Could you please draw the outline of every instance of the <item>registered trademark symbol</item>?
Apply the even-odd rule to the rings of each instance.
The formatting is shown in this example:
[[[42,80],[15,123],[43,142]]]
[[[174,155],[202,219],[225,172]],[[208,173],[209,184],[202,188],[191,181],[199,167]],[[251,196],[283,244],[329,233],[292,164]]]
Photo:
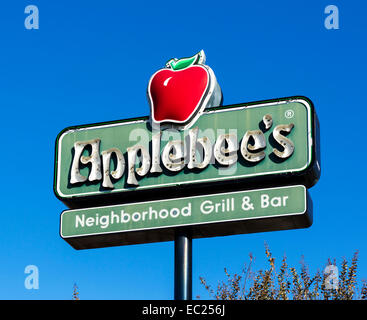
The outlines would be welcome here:
[[[294,111],[290,109],[285,112],[285,116],[288,120],[289,119],[294,117]]]

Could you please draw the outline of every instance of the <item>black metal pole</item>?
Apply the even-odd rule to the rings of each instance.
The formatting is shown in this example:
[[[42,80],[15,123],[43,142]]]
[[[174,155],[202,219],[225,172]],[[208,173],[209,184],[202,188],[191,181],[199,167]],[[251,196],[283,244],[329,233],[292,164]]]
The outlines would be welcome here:
[[[189,233],[184,229],[180,229],[176,231],[175,238],[175,259],[174,282],[174,300],[192,300],[192,239]]]

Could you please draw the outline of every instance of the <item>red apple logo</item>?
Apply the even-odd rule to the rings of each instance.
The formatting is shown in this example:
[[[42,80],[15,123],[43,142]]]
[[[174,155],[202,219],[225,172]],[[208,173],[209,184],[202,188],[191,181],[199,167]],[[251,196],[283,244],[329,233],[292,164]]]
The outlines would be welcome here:
[[[192,57],[179,59],[172,59],[167,62],[166,67],[157,71],[150,79],[147,92],[151,110],[151,120],[153,124],[160,125],[166,124],[183,129],[190,127],[200,115],[205,108],[220,105],[222,98],[221,90],[212,69],[205,64],[205,54],[203,50]]]

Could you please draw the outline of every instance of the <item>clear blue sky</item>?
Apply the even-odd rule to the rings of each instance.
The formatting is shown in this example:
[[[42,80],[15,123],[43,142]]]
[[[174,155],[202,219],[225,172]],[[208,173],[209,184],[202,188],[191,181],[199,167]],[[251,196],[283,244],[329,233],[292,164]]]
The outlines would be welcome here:
[[[0,299],[71,299],[74,281],[79,285],[81,299],[173,299],[173,242],[76,251],[59,237],[59,215],[66,208],[53,194],[54,143],[57,135],[64,127],[148,115],[149,109],[145,93],[149,77],[170,58],[189,56],[204,48],[208,63],[215,72],[224,94],[224,105],[298,95],[305,95],[313,100],[321,123],[322,175],[320,181],[310,191],[314,204],[314,225],[307,229],[193,240],[193,296],[208,297],[199,282],[199,275],[205,276],[214,287],[224,277],[223,268],[228,267],[231,272],[239,272],[251,251],[256,258],[254,270],[265,267],[264,240],[268,243],[278,263],[286,253],[290,265],[298,266],[303,254],[312,271],[324,267],[328,258],[350,258],[355,250],[359,250],[359,279],[367,278],[366,209],[366,141],[365,132],[367,113],[366,96],[367,49],[366,40],[366,1],[184,1],[88,1],[8,0],[1,3],[0,36],[1,175],[0,246]],[[26,30],[24,26],[24,9],[29,4],[38,5],[40,18],[39,30]],[[339,7],[339,30],[328,30],[324,27],[325,7],[331,3]],[[39,290],[28,290],[24,287],[25,267],[31,264],[39,267]]]

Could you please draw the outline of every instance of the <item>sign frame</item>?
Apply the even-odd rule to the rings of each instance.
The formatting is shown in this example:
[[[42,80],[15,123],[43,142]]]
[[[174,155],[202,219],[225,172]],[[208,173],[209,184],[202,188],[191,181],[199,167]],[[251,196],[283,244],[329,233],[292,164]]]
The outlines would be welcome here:
[[[54,192],[57,198],[63,202],[70,208],[75,208],[110,205],[131,202],[136,202],[140,199],[149,200],[155,200],[165,198],[172,198],[216,193],[226,191],[231,191],[253,189],[261,187],[282,186],[293,184],[301,184],[311,188],[318,181],[321,172],[320,161],[319,124],[315,109],[311,100],[303,96],[293,96],[289,97],[251,102],[225,106],[221,106],[208,109],[204,112],[213,112],[243,107],[251,108],[280,103],[295,102],[301,102],[308,108],[310,119],[308,138],[310,142],[309,150],[310,156],[309,163],[301,170],[286,171],[268,174],[262,173],[256,176],[247,176],[241,179],[226,177],[219,179],[212,179],[211,181],[187,182],[171,185],[161,185],[156,188],[151,188],[145,191],[143,188],[106,193],[100,192],[91,195],[69,196],[62,194],[58,185],[59,179],[58,165],[60,152],[59,145],[63,135],[72,130],[77,130],[94,127],[111,126],[132,122],[149,121],[149,117],[143,117],[85,125],[68,127],[61,131],[56,139],[55,150],[54,187]],[[169,193],[164,192],[169,189]]]
[[[120,205],[113,205],[102,207],[85,208],[68,210],[64,210],[60,216],[60,237],[66,241],[75,249],[86,249],[137,244],[172,241],[178,229],[184,229],[189,233],[191,238],[202,238],[273,231],[307,228],[311,226],[313,222],[313,206],[311,198],[305,186],[301,185],[289,185],[289,186],[266,188],[243,191],[228,192],[215,194],[210,196],[223,197],[241,193],[245,195],[252,192],[264,192],[273,190],[277,191],[283,189],[302,188],[304,195],[304,206],[305,210],[302,212],[293,212],[285,214],[273,215],[267,215],[252,217],[244,217],[236,219],[210,221],[198,223],[193,223],[126,230],[124,230],[66,236],[62,234],[63,226],[63,215],[86,210],[117,209]],[[186,200],[196,198],[204,198],[205,196],[201,196],[180,198],[141,202],[125,204],[126,205],[151,205],[155,203],[177,200]]]

